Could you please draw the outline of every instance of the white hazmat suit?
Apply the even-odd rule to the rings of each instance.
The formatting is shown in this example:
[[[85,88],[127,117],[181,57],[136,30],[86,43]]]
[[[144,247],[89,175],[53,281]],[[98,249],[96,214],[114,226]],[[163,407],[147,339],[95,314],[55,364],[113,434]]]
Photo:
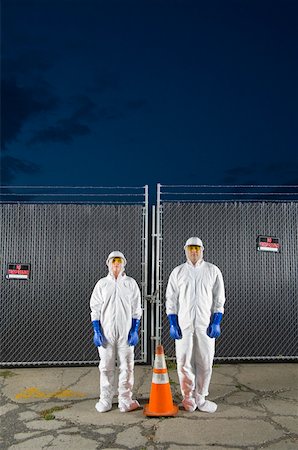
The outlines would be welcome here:
[[[182,404],[186,410],[193,411],[198,407],[201,411],[212,412],[216,411],[216,404],[205,400],[209,392],[209,388],[212,372],[212,367],[215,350],[215,339],[209,337],[206,332],[213,313],[219,313],[223,314],[224,310],[225,297],[223,277],[218,267],[203,260],[203,253],[204,247],[202,241],[198,238],[190,238],[186,243],[185,247],[187,261],[174,269],[170,275],[166,291],[166,315],[177,315],[183,338],[175,340],[176,349],[177,369],[183,399]],[[188,245],[197,245],[201,247],[200,257],[194,266],[188,257],[187,250]]]
[[[91,316],[92,321],[100,321],[103,333],[107,341],[106,343],[98,348],[100,359],[99,367],[100,373],[100,399],[95,408],[100,412],[108,411],[112,406],[112,401],[114,393],[115,375],[115,364],[117,356],[119,370],[118,393],[118,404],[121,412],[129,411],[139,406],[137,401],[132,400],[132,390],[134,382],[134,347],[128,344],[128,337],[132,324],[132,319],[140,320],[142,315],[140,290],[135,280],[125,274],[124,269],[126,262],[124,255],[118,251],[114,251],[108,256],[107,263],[109,270],[109,274],[105,277],[99,280],[95,286],[90,300]],[[112,270],[112,260],[116,257],[122,258],[123,262],[119,275],[116,279]]]

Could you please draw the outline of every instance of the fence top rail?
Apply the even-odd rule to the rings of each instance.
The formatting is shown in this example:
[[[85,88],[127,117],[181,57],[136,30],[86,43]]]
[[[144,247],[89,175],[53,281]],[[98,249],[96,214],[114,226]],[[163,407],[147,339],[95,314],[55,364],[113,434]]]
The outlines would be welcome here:
[[[272,202],[277,201],[279,202],[298,201],[298,185],[204,185],[167,185],[159,184],[158,189],[161,203],[174,202],[214,202],[257,201],[270,201]]]
[[[161,187],[174,188],[182,188],[180,187],[187,188],[271,188],[298,188],[298,185],[244,185],[246,184],[240,185],[213,185],[209,184],[209,185],[205,184],[199,185],[166,185],[160,184]]]
[[[148,202],[148,186],[59,186],[11,186],[5,185],[0,187],[0,203],[52,203],[75,204],[79,203],[88,204],[145,204]]]
[[[31,185],[1,185],[0,188],[3,189],[52,189],[69,189],[90,190],[96,190],[100,189],[107,190],[113,189],[114,190],[119,189],[138,190],[143,189],[146,187],[144,186],[75,186],[53,185],[44,185],[40,186],[36,185],[29,186]]]

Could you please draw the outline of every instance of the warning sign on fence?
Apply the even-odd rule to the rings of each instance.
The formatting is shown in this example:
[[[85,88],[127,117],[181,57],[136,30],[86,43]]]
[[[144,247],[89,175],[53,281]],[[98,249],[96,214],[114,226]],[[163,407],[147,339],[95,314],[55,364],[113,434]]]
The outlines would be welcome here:
[[[7,268],[6,279],[17,279],[28,280],[30,276],[30,266],[29,264],[15,263],[9,263]]]
[[[257,239],[257,250],[259,251],[280,252],[280,245],[279,240],[277,237],[265,236],[258,236]]]

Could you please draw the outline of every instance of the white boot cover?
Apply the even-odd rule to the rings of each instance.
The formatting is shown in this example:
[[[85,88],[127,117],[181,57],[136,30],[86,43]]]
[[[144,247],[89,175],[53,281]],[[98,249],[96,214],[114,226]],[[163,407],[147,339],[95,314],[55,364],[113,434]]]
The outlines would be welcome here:
[[[119,408],[120,412],[127,412],[135,410],[141,406],[137,400],[131,400],[130,402],[126,402],[122,401],[119,403]]]
[[[189,397],[187,397],[182,400],[182,404],[185,410],[189,412],[194,412],[196,410],[197,406],[197,405],[194,399]]]
[[[101,413],[106,412],[112,409],[112,403],[109,401],[105,399],[102,399],[97,402],[95,406],[96,410]]]
[[[197,399],[197,404],[198,408],[200,411],[210,413],[214,413],[217,409],[217,404],[214,402],[207,400],[205,400],[205,397],[200,395],[199,395]]]

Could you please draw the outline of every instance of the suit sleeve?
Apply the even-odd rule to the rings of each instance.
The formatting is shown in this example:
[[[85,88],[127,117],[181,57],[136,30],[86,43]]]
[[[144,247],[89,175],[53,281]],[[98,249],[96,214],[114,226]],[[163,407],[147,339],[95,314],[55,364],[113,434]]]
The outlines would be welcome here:
[[[178,304],[179,292],[177,280],[177,275],[175,269],[174,269],[170,275],[167,286],[166,293],[166,313],[167,315],[171,314],[175,314],[178,315]]]
[[[216,266],[216,273],[215,282],[213,288],[213,298],[212,309],[212,313],[219,312],[223,314],[224,313],[225,295],[225,291],[223,277],[221,271]]]
[[[91,321],[98,320],[100,320],[101,316],[101,311],[103,302],[99,281],[95,286],[90,299],[91,319]]]
[[[132,281],[132,318],[140,320],[142,316],[141,297],[140,291],[139,287],[137,283],[133,278]]]

